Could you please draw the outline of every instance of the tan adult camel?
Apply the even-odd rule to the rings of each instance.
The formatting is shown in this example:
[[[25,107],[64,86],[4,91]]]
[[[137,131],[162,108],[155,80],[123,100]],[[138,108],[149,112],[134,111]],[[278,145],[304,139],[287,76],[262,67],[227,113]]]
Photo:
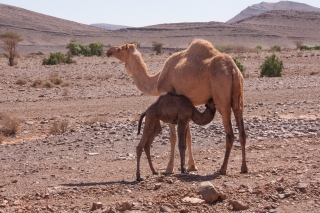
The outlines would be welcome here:
[[[233,145],[234,137],[231,121],[231,109],[232,109],[238,126],[240,143],[242,148],[242,160],[241,173],[247,173],[248,169],[246,163],[245,150],[246,136],[243,119],[243,78],[241,73],[233,61],[231,57],[226,54],[221,53],[213,47],[211,43],[205,40],[199,39],[194,39],[186,50],[172,54],[166,61],[162,69],[154,75],[150,75],[140,53],[134,44],[125,44],[121,46],[110,47],[107,53],[107,57],[114,57],[125,63],[125,67],[128,73],[132,78],[139,90],[147,95],[154,96],[158,96],[162,93],[166,92],[170,92],[187,96],[192,102],[195,105],[205,104],[209,98],[213,98],[217,111],[221,114],[226,135],[226,150],[224,160],[219,174],[226,174],[227,166],[230,153]],[[175,126],[170,123],[170,135],[171,151],[170,160],[166,172],[173,173],[174,154],[176,139]],[[191,143],[191,135],[190,128],[188,128],[187,140],[188,154],[189,152],[188,170],[196,170],[192,154]]]

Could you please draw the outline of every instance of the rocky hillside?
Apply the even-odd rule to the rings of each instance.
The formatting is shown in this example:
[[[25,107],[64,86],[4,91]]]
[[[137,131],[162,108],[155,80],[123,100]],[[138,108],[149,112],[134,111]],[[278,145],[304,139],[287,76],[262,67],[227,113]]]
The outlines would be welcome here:
[[[225,23],[233,23],[244,19],[250,17],[258,15],[267,11],[278,10],[288,10],[303,11],[307,11],[320,12],[320,8],[318,8],[302,3],[295,2],[291,1],[282,1],[275,3],[261,2],[261,3],[250,6],[243,10],[237,15]]]

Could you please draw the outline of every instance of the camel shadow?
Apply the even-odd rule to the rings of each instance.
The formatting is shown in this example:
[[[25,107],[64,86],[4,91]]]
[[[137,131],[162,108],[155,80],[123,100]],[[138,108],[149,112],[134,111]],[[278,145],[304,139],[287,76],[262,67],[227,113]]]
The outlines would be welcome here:
[[[115,184],[128,185],[135,185],[139,183],[138,181],[127,181],[121,180],[123,181],[116,181],[100,182],[95,182],[79,183],[74,183],[64,184],[60,184],[60,186],[71,187],[79,187],[94,186],[111,185]]]
[[[186,174],[175,174],[170,176],[172,176],[176,178],[181,181],[186,182],[197,182],[210,181],[221,178],[221,177],[220,173],[216,172],[216,173],[208,175],[202,175],[190,173]]]

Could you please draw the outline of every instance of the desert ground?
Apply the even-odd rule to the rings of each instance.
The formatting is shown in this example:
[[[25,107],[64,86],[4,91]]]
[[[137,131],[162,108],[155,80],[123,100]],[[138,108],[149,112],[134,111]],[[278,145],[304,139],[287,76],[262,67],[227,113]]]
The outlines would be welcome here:
[[[136,146],[139,142],[141,135],[136,135],[139,115],[157,98],[146,96],[139,91],[125,71],[124,64],[115,59],[103,57],[75,57],[76,64],[48,66],[41,65],[44,56],[32,55],[23,55],[18,61],[18,65],[9,67],[5,58],[0,58],[0,112],[20,120],[19,132],[14,137],[5,137],[0,146],[0,213],[23,212],[218,212],[231,212],[241,207],[249,207],[242,212],[320,212],[320,141],[320,52],[290,50],[276,54],[284,63],[283,77],[271,78],[259,78],[260,65],[272,53],[265,51],[254,53],[231,53],[232,57],[237,57],[246,67],[244,82],[245,108],[244,118],[246,131],[248,136],[246,145],[248,174],[240,174],[241,160],[241,151],[234,119],[233,126],[236,137],[229,161],[227,175],[223,176],[218,173],[223,160],[225,149],[225,136],[219,112],[210,124],[201,127],[191,122],[193,151],[198,170],[185,175],[179,172],[179,155],[176,149],[175,172],[171,175],[152,175],[144,153],[142,158],[141,167],[142,182],[135,182],[136,162]],[[152,159],[157,170],[162,171],[166,168],[169,158],[170,149],[168,125],[162,124],[163,130],[156,138],[151,149]],[[212,203],[203,202],[198,192],[200,183],[209,180],[220,194],[219,200]],[[146,51],[143,56],[150,73],[156,73],[169,56],[168,52],[158,55]],[[54,78],[63,80],[53,88],[33,87],[35,80],[46,82]],[[59,123],[68,124],[65,133],[54,134],[53,126]]]

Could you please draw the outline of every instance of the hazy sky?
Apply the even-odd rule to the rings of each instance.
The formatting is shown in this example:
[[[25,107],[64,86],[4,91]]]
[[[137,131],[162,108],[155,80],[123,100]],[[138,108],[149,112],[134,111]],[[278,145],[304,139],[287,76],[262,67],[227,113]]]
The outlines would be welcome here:
[[[11,5],[52,16],[77,22],[85,24],[99,23],[103,23],[123,25],[137,27],[145,26],[164,23],[193,22],[201,22],[216,21],[225,22],[233,17],[248,6],[262,2],[262,0],[221,0],[217,1],[213,0],[129,0],[0,0],[0,3]],[[301,0],[300,3],[305,3],[320,8],[320,0]],[[269,2],[279,2],[271,0]]]

